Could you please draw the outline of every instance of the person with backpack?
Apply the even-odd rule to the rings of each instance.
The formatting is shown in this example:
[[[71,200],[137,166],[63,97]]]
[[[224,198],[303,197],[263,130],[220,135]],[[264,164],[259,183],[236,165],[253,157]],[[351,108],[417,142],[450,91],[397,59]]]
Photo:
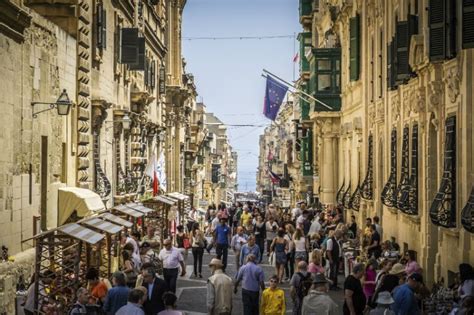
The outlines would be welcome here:
[[[302,303],[304,298],[308,293],[311,288],[313,281],[311,274],[307,269],[307,263],[304,261],[300,261],[297,266],[297,272],[293,276],[290,282],[290,295],[292,299],[293,303],[293,314],[297,315],[301,315],[302,307]]]

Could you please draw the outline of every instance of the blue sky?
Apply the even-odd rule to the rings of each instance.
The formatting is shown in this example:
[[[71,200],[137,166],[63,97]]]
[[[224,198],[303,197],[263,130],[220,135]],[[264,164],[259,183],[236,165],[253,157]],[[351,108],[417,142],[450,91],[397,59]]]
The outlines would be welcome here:
[[[186,40],[190,37],[222,37],[278,35],[292,35],[300,31],[297,0],[188,0],[183,15],[183,54],[187,62],[186,71],[194,74],[198,92],[198,101],[203,101],[209,112],[214,112],[225,124],[246,124],[267,125],[271,122],[263,116],[262,112],[265,84],[265,80],[261,75],[264,68],[290,81],[293,77],[293,56],[298,47],[293,38],[250,40]],[[238,167],[239,191],[255,190],[256,172],[258,164],[258,136],[263,133],[264,127],[249,127],[241,128],[228,126],[228,132],[231,144],[239,156]],[[296,64],[296,74],[298,69]]]

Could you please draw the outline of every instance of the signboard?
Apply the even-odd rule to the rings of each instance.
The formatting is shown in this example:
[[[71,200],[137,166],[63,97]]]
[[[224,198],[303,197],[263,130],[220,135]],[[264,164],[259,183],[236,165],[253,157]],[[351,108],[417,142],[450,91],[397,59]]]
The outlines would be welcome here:
[[[198,203],[199,205],[199,207],[203,208],[207,207],[209,203],[208,202],[207,200],[200,199]]]
[[[166,74],[165,67],[163,66],[161,66],[159,72],[159,94],[165,94],[166,90]]]

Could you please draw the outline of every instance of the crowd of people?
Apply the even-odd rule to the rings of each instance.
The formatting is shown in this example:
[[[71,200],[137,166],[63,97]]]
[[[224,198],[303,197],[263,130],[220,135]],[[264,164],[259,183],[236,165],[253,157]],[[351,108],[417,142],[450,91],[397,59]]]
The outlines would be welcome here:
[[[208,266],[212,274],[207,280],[207,314],[231,315],[236,292],[240,286],[244,314],[282,315],[286,313],[287,301],[282,286],[288,284],[293,314],[343,314],[402,315],[421,314],[421,300],[429,293],[423,281],[422,270],[416,259],[416,252],[409,250],[400,257],[400,248],[394,239],[382,241],[383,231],[378,217],[367,218],[365,227],[359,229],[354,215],[345,221],[341,208],[307,207],[303,201],[293,209],[285,211],[270,204],[264,208],[248,203],[237,203],[231,207],[222,204],[217,207],[210,206],[205,217],[206,224],[200,224],[196,218],[196,209],[191,210],[186,226],[177,226],[175,237],[164,240],[162,245],[152,226],[147,227],[146,235],[142,237],[139,233],[124,234],[121,241],[122,245],[121,269],[113,274],[111,281],[100,278],[98,270],[92,268],[85,274],[89,285],[76,291],[77,300],[69,314],[116,314],[177,315],[185,313],[176,310],[177,277],[186,275],[186,260],[190,250],[193,258],[193,271],[190,277],[198,280],[203,278],[203,257],[206,251],[213,257]],[[474,295],[474,270],[469,264],[460,264],[459,299],[458,307],[453,310],[453,314],[472,314]],[[344,257],[346,243],[358,249],[358,258],[350,262]],[[344,297],[343,308],[339,307],[327,293],[341,290]],[[261,264],[273,266],[274,270],[266,287],[264,271]],[[228,267],[229,252],[234,253],[236,273],[230,273]],[[342,285],[338,280],[343,269],[350,270]]]

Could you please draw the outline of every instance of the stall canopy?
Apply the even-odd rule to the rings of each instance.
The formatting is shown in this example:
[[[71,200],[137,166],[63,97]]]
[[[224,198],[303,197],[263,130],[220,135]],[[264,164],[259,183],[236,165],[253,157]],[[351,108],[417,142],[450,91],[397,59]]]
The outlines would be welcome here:
[[[104,238],[104,235],[93,231],[76,223],[72,223],[59,227],[58,230],[65,234],[77,239],[83,241],[92,245],[97,243]]]
[[[100,216],[100,217],[105,219],[106,220],[119,225],[123,226],[127,228],[131,228],[133,225],[133,223],[123,219],[110,213],[105,213]]]
[[[90,190],[76,187],[66,187],[64,188],[59,188],[58,193],[58,226],[62,226],[75,211],[77,216],[81,218],[106,209],[99,195]]]
[[[154,211],[154,210],[144,206],[143,204],[137,203],[129,203],[124,205],[135,210],[141,212],[146,215],[147,214]]]
[[[176,200],[174,199],[168,198],[164,196],[160,195],[153,198],[155,200],[171,206],[176,204]]]
[[[103,231],[108,233],[111,234],[115,234],[121,231],[123,227],[119,225],[114,224],[108,221],[106,221],[98,217],[88,219],[81,222],[81,224],[82,224],[98,229],[99,231]]]
[[[171,192],[173,193],[169,193],[168,196],[169,196],[176,199],[180,201],[183,201],[189,198],[187,195],[182,194],[178,192]]]
[[[144,213],[135,210],[131,208],[124,205],[119,205],[112,208],[115,209],[117,211],[123,213],[121,214],[129,215],[135,218],[143,217]]]

